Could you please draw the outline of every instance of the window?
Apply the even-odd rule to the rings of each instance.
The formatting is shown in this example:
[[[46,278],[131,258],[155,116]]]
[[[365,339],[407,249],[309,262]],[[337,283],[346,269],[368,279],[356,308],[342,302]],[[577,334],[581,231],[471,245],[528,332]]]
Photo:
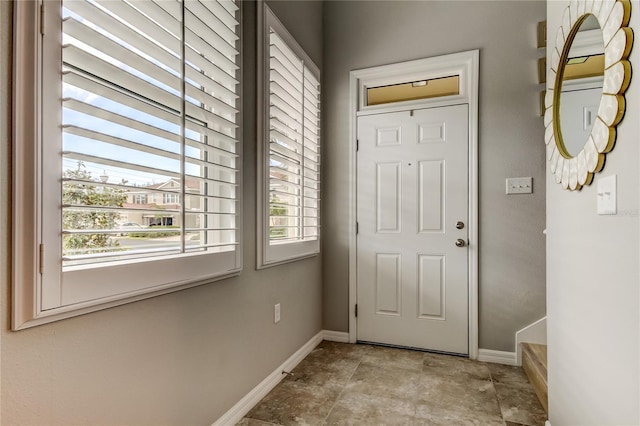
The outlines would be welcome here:
[[[366,105],[378,105],[399,102],[440,97],[455,95],[459,95],[459,76],[450,76],[421,80],[410,82],[393,84],[367,88]]]
[[[264,7],[261,48],[263,68],[263,124],[259,165],[259,205],[262,211],[258,228],[259,240],[258,266],[263,267],[313,255],[319,252],[320,138],[320,77],[318,69],[265,4]]]
[[[180,203],[179,198],[180,198],[179,194],[171,193],[165,193],[163,197],[163,203],[166,204],[178,204]]]
[[[133,195],[133,203],[136,204],[147,204],[147,195],[135,194],[137,195]]]
[[[17,165],[24,171],[16,177],[15,206],[17,221],[14,253],[15,293],[14,328],[18,329],[196,285],[238,272],[241,268],[241,250],[239,246],[240,204],[239,90],[239,9],[234,0],[122,1],[64,0],[39,2],[16,2],[15,49],[18,82],[15,92],[16,112],[14,141]],[[120,223],[171,225],[177,238],[160,243],[154,230],[139,225],[135,241],[123,235]]]

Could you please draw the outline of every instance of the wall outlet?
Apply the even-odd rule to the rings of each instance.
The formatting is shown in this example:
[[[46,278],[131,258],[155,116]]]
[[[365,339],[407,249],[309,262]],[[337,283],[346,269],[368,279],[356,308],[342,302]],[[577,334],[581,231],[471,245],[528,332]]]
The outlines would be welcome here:
[[[278,303],[274,305],[274,323],[278,323],[280,320],[280,303]]]
[[[532,193],[532,177],[521,177],[517,178],[506,178],[506,194],[521,194]]]

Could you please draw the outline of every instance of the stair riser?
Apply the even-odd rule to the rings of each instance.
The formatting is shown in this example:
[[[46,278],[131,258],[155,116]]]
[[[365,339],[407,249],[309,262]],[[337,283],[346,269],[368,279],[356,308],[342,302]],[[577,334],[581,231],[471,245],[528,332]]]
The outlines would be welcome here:
[[[530,353],[524,351],[523,353],[522,366],[532,385],[544,409],[548,414],[548,395],[546,375],[544,369],[536,361],[532,359]]]

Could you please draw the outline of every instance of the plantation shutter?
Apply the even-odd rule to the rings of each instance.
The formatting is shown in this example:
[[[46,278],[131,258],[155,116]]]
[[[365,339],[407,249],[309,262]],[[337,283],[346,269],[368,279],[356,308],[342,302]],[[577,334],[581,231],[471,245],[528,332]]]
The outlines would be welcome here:
[[[269,245],[274,245],[317,240],[319,236],[320,154],[320,85],[318,78],[298,55],[286,43],[274,29],[270,27],[269,36],[269,233]]]
[[[238,7],[234,1],[169,0],[165,1],[63,0],[63,100],[63,162],[63,267],[191,254],[222,253],[238,250],[239,199],[238,101]]]

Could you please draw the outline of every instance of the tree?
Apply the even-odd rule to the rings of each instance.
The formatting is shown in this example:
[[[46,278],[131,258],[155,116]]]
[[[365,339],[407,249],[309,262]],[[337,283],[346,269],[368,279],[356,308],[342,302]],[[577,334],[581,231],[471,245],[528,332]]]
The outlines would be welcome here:
[[[77,168],[73,170],[64,170],[63,178],[76,180],[76,182],[63,181],[63,204],[74,206],[97,206],[122,207],[127,198],[125,191],[121,189],[101,185],[99,180],[93,178],[82,162],[78,162]],[[63,209],[63,229],[78,230],[93,230],[114,229],[120,216],[119,212],[109,211],[70,209]],[[118,242],[111,239],[109,234],[100,233],[90,234],[72,234],[63,236],[63,247],[65,251],[72,250],[74,254],[91,253],[99,249],[119,246]],[[96,184],[87,183],[95,180]]]
[[[279,205],[280,201],[276,194],[272,194],[270,202],[270,216],[271,226],[269,232],[269,236],[272,238],[277,238],[286,237],[287,228],[283,226],[286,222],[286,218],[285,218],[287,211],[285,206]]]

